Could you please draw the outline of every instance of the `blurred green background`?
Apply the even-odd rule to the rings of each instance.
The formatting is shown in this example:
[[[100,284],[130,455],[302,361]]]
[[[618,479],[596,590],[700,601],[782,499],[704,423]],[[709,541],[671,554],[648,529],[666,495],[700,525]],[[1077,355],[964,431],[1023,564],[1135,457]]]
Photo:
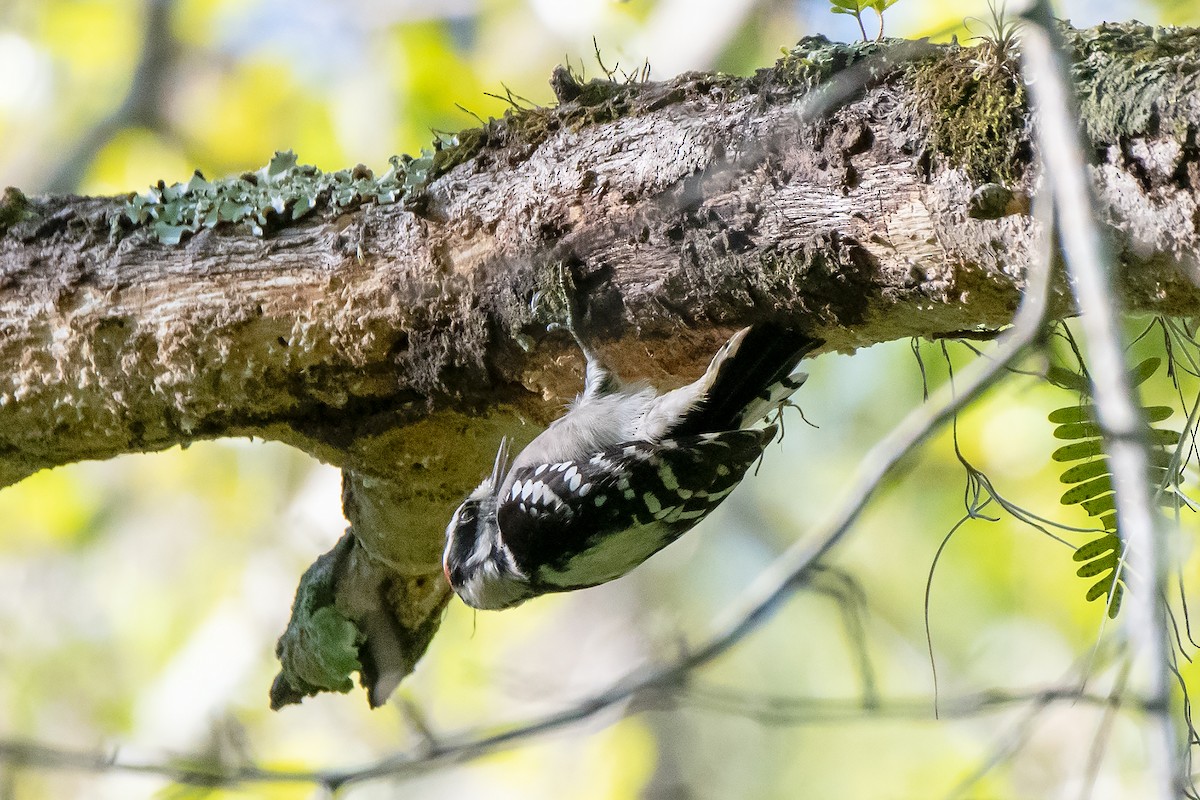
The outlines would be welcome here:
[[[642,664],[666,660],[700,638],[730,601],[779,552],[820,522],[870,446],[922,396],[921,373],[907,341],[816,360],[800,401],[812,428],[791,413],[784,443],[707,523],[619,582],[500,613],[473,613],[454,600],[431,650],[391,706],[368,713],[363,695],[323,696],[274,714],[266,709],[275,638],[284,626],[298,575],[342,533],[338,473],[278,444],[226,441],[43,472],[0,494],[0,740],[28,739],[135,759],[220,753],[278,768],[348,767],[418,744],[408,704],[435,733],[511,720],[562,707]],[[0,0],[0,185],[90,193],[135,192],[160,179],[185,181],[195,167],[212,177],[258,168],[279,148],[328,170],[364,163],[380,170],[393,152],[416,152],[434,137],[503,113],[505,87],[534,102],[550,102],[549,71],[566,59],[597,76],[593,36],[607,64],[635,70],[648,58],[656,78],[695,68],[750,73],[805,33],[855,39],[858,27],[820,3],[743,0],[441,0],[153,0]],[[515,749],[403,781],[382,781],[346,790],[346,797],[608,798],[922,798],[943,796],[995,755],[996,766],[963,796],[996,798],[1065,797],[1136,797],[1142,792],[1146,757],[1135,719],[1083,704],[1011,709],[934,721],[923,604],[929,567],[943,538],[963,514],[964,474],[948,432],[920,454],[874,505],[833,560],[866,596],[856,607],[835,578],[821,583],[835,593],[803,592],[735,652],[702,671],[687,692],[615,711]],[[1090,674],[1101,694],[1115,681],[1114,632],[1099,603],[1086,604],[1069,548],[1001,514],[999,522],[968,522],[947,545],[932,585],[929,614],[942,701],[985,689],[1038,690]],[[1074,402],[1068,393],[1017,375],[959,421],[961,450],[1009,498],[1059,522],[1084,524],[1081,511],[1061,509],[1048,410]],[[0,798],[136,798],[162,794],[164,779],[120,773],[84,774],[0,765]],[[968,40],[988,11],[983,3],[903,0],[886,14],[889,35]],[[1192,2],[1080,2],[1059,9],[1079,25],[1113,18],[1196,25],[1200,12]],[[320,797],[311,786],[280,784],[213,793],[215,797]],[[845,700],[838,715],[793,709],[788,698]],[[887,715],[856,709],[873,696],[919,701]],[[947,378],[940,349],[921,348],[933,384]],[[134,101],[128,100],[150,25],[153,46]],[[1185,584],[1195,584],[1190,537],[1179,538]],[[1152,402],[1181,403],[1164,379],[1149,385]],[[950,345],[956,364],[970,360],[966,347]],[[863,679],[864,647],[873,678]]]

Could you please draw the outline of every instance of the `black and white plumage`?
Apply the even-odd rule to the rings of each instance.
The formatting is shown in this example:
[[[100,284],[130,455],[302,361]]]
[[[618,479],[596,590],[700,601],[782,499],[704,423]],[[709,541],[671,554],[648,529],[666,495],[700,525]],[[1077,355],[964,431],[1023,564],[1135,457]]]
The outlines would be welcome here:
[[[717,352],[704,375],[693,383],[661,395],[644,383],[624,385],[580,342],[588,361],[585,388],[563,417],[556,420],[508,463],[507,443],[501,444],[492,473],[457,509],[447,529],[444,569],[451,586],[467,604],[480,609],[505,609],[537,595],[594,586],[622,576],[694,526],[730,494],[777,433],[776,426],[753,427],[782,405],[808,376],[794,371],[802,358],[822,342],[807,335],[766,322],[740,330]]]

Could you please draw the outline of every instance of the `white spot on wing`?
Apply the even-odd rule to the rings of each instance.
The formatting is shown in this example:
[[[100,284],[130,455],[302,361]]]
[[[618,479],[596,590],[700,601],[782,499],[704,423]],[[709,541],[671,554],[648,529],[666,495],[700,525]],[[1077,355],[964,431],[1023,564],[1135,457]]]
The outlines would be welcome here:
[[[731,493],[737,484],[735,484],[721,491],[710,494],[708,499],[710,503],[716,503]]]
[[[568,483],[568,488],[573,492],[577,492],[579,489],[582,481],[582,477],[578,472],[574,472],[574,474],[571,474]]]
[[[664,463],[659,468],[659,477],[662,484],[669,490],[673,491],[679,489],[679,483],[675,475],[669,465]]]

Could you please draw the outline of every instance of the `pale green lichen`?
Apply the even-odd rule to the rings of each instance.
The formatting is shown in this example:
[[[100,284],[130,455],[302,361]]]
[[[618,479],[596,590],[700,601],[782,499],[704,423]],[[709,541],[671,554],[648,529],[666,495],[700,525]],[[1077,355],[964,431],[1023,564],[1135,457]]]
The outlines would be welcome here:
[[[335,584],[339,561],[353,544],[353,538],[347,534],[330,553],[321,556],[303,575],[296,593],[290,621],[276,648],[282,667],[271,691],[272,707],[276,708],[323,691],[349,692],[353,687],[352,674],[362,669],[358,653],[364,638],[358,627],[335,607]]]
[[[114,236],[127,229],[143,227],[164,244],[177,244],[187,236],[223,225],[244,226],[257,237],[301,219],[319,207],[327,207],[340,211],[350,210],[367,203],[391,204],[424,185],[432,172],[434,153],[425,150],[418,159],[405,156],[392,157],[388,172],[378,177],[365,167],[326,173],[313,166],[298,164],[296,154],[278,151],[268,164],[260,169],[234,178],[209,181],[198,170],[187,183],[167,184],[161,181],[145,193],[132,196],[112,219],[111,229]]]
[[[773,82],[781,86],[813,88],[850,66],[878,56],[888,50],[894,44],[889,41],[860,41],[849,43],[835,43],[820,35],[804,37],[793,46],[783,50],[783,54],[769,74]]]

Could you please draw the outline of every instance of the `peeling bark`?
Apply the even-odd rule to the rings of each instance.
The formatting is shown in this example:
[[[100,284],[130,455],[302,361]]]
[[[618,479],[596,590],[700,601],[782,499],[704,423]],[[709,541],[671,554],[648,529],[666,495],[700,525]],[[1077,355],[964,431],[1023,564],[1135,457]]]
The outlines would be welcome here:
[[[557,109],[524,109],[469,133],[435,160],[435,177],[399,203],[338,211],[327,205],[261,239],[227,226],[200,233],[178,246],[159,243],[145,229],[110,234],[124,198],[24,197],[12,190],[0,198],[0,359],[10,367],[0,382],[0,486],[60,464],[226,436],[253,436],[287,442],[345,470],[357,578],[331,586],[339,612],[366,631],[362,673],[379,701],[380,672],[407,673],[424,649],[448,597],[439,566],[443,524],[456,501],[479,481],[502,434],[528,440],[579,387],[582,362],[563,335],[545,333],[555,314],[551,276],[559,264],[569,267],[587,300],[586,328],[620,374],[672,385],[693,378],[732,329],[768,316],[804,327],[843,352],[882,341],[1005,325],[1016,305],[1038,234],[1026,205],[1038,187],[1023,95],[1014,64],[981,62],[981,50],[938,46],[882,75],[817,121],[796,113],[818,80],[827,86],[870,50],[808,40],[774,66],[747,79],[689,73],[666,83],[582,85],[556,71]],[[1200,35],[1129,24],[1068,33],[1076,59],[1084,126],[1096,154],[1093,176],[1099,204],[1121,259],[1127,307],[1142,312],[1196,314],[1200,215]],[[999,206],[978,203],[986,183],[1010,193]],[[280,703],[329,686],[292,686]]]

